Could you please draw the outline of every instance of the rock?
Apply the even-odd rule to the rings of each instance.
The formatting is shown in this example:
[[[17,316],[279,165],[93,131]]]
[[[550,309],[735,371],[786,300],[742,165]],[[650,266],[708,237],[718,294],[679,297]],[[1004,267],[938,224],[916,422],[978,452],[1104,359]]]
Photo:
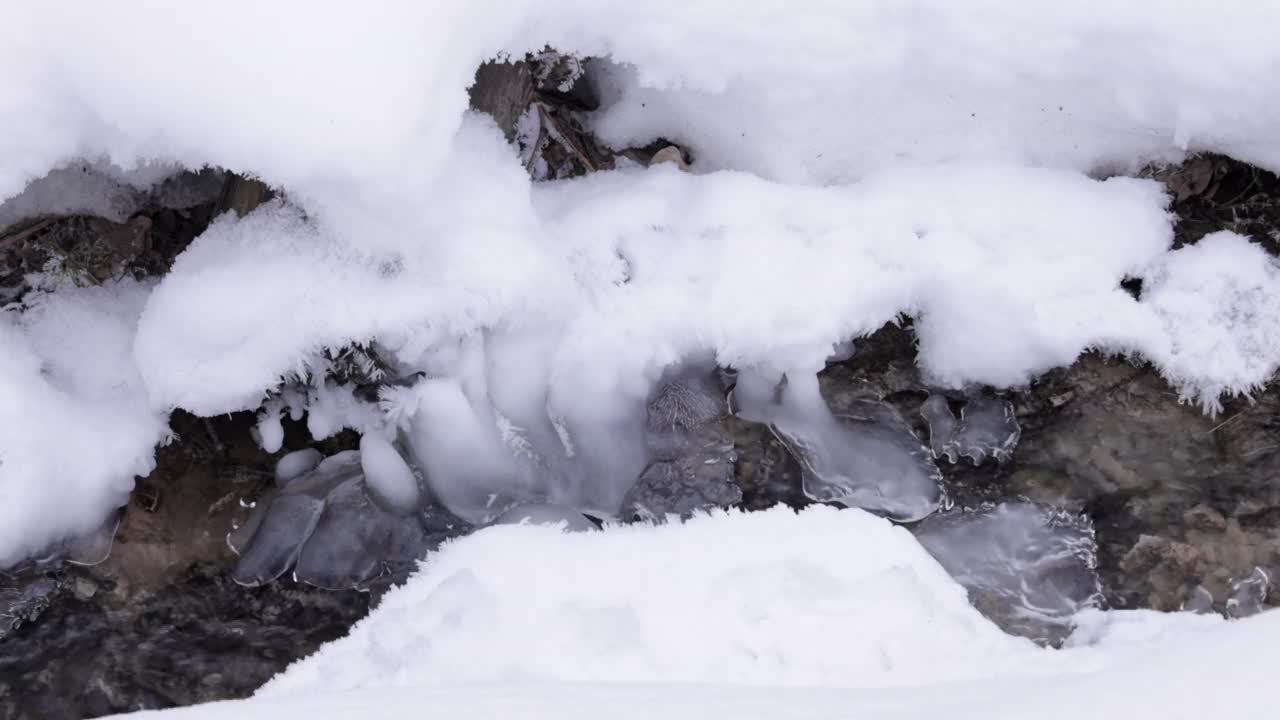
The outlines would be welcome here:
[[[695,512],[736,505],[742,500],[742,491],[733,482],[735,456],[732,438],[726,425],[728,414],[724,391],[716,371],[710,368],[692,366],[673,369],[664,375],[646,406],[645,445],[650,462],[623,498],[622,517],[656,521],[668,516],[687,517]]]
[[[655,462],[649,465],[626,495],[623,502],[623,517],[659,522],[668,516],[687,518],[696,512],[735,506],[743,499],[742,490],[732,483],[733,467],[727,456],[722,459],[713,459],[703,462],[691,459]]]
[[[27,622],[0,639],[0,717],[69,720],[146,709],[158,709],[247,696],[293,661],[315,652],[322,643],[340,637],[369,610],[369,594],[296,588],[283,591],[277,586],[246,588],[231,582],[224,567],[201,565],[170,576],[164,587],[126,598],[104,586],[87,600],[71,592],[51,594],[37,622]],[[96,573],[100,567],[65,570],[74,573]],[[81,575],[71,575],[64,582],[73,586]]]

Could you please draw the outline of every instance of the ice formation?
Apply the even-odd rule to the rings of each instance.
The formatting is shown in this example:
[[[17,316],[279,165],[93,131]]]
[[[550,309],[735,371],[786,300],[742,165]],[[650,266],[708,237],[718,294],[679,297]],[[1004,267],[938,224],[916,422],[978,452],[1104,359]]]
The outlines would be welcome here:
[[[277,485],[284,486],[291,480],[316,468],[324,458],[323,454],[318,450],[311,447],[287,453],[278,460],[275,469],[274,477]]]
[[[936,510],[942,501],[941,476],[930,453],[903,418],[889,405],[872,400],[840,399],[833,406],[820,394],[816,376],[784,375],[775,384],[771,376],[753,371],[740,372],[733,394],[734,409],[745,418],[767,424],[803,466],[803,490],[810,499],[867,510],[901,522],[918,521]]]
[[[386,577],[402,578],[427,551],[444,539],[460,533],[466,528],[449,514],[425,505],[415,489],[409,494],[402,483],[413,475],[394,447],[378,435],[376,440],[362,444],[362,451],[347,451],[329,456],[257,500],[253,512],[245,524],[228,534],[227,544],[240,556],[231,576],[243,585],[259,585],[271,582],[291,570],[296,580],[327,589],[367,588]],[[381,475],[378,490],[369,479],[369,468]],[[364,450],[372,450],[374,461],[365,460]],[[317,459],[309,454],[307,462]]]
[[[408,515],[419,509],[422,502],[418,479],[397,449],[377,431],[364,434],[360,442],[360,459],[366,486],[372,498],[386,511],[401,515]]]
[[[988,509],[958,510],[930,516],[915,529],[916,538],[969,593],[970,599],[981,612],[1006,631],[1049,644],[1059,644],[1070,632],[1078,612],[1101,601],[1101,585],[1096,570],[1096,550],[1091,523],[1087,518],[1049,510],[1030,503],[1005,502]]]
[[[1227,616],[1234,618],[1242,618],[1257,614],[1265,607],[1265,602],[1271,588],[1271,581],[1267,573],[1260,568],[1256,568],[1248,577],[1233,580],[1231,584],[1231,593],[1226,604]]]
[[[1013,406],[1009,401],[976,393],[965,396],[958,420],[953,413],[946,395],[930,394],[921,407],[921,414],[928,423],[930,434],[930,445],[935,458],[945,457],[954,465],[961,456],[970,458],[976,466],[989,457],[1001,463],[1009,459],[1021,435],[1021,429],[1015,416]]]
[[[1280,19],[1275,5],[1233,0],[1214,6],[1215,20],[1237,32],[1233,43],[1206,48],[1199,10],[989,1],[978,11],[955,2],[824,4],[796,14],[793,3],[768,0],[720,12],[673,0],[644,4],[481,0],[465,3],[389,3],[374,14],[328,8],[256,8],[252,24],[219,6],[183,8],[185,33],[136,35],[157,22],[152,5],[130,1],[61,13],[59,3],[0,7],[0,26],[17,29],[0,50],[0,196],[10,216],[66,210],[129,213],[133,196],[179,168],[225,167],[267,178],[288,199],[215,222],[154,287],[116,279],[91,288],[44,287],[0,319],[0,493],[0,564],[94,527],[148,469],[174,407],[205,415],[259,408],[283,380],[331,348],[374,344],[423,384],[407,389],[405,439],[429,489],[464,518],[483,523],[517,502],[550,502],[612,516],[644,467],[644,403],[665,368],[699,356],[735,368],[771,367],[795,379],[813,374],[835,345],[912,315],[922,369],[937,386],[1016,386],[1094,346],[1150,359],[1184,397],[1216,411],[1222,396],[1250,391],[1268,380],[1280,361],[1275,321],[1280,279],[1260,248],[1229,234],[1171,252],[1167,197],[1157,182],[1104,176],[1211,150],[1280,170],[1273,134],[1280,104],[1265,88],[1280,66],[1280,51],[1266,34]],[[602,60],[576,68],[600,91],[589,129],[616,150],[666,139],[694,152],[689,173],[667,162],[535,185],[491,119],[467,111],[467,89],[482,62],[551,47]],[[902,519],[928,513],[928,472],[889,419],[813,422],[816,460],[853,432],[916,483],[884,511]],[[349,386],[316,384],[304,400],[308,426],[318,438],[348,426],[362,433],[390,420]],[[278,449],[280,406],[263,414],[263,446]],[[65,173],[86,157],[96,174],[87,185]],[[1138,300],[1118,286],[1127,277],[1145,281]],[[292,82],[262,83],[264,62]]]

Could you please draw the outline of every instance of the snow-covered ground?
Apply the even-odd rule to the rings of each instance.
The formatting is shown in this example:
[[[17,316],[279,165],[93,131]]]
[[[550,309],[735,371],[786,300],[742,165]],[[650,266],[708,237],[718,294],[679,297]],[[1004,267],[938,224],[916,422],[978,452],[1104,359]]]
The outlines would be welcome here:
[[[262,177],[286,196],[243,218],[220,217],[159,280],[79,287],[45,276],[21,306],[0,311],[0,567],[96,526],[151,466],[175,407],[206,415],[261,409],[264,444],[274,444],[282,412],[304,413],[317,439],[351,426],[381,450],[396,432],[409,436],[439,483],[489,474],[519,492],[610,515],[634,478],[637,411],[665,367],[694,357],[770,377],[813,375],[835,347],[906,315],[913,319],[924,375],[938,386],[1018,386],[1094,347],[1151,361],[1183,398],[1216,412],[1222,396],[1256,391],[1280,367],[1280,269],[1257,244],[1225,232],[1175,251],[1163,186],[1117,175],[1207,150],[1280,171],[1279,4],[1267,1],[845,0],[481,0],[345,3],[0,3],[0,223],[49,211],[126,216],[135,195],[183,167],[217,166]],[[252,701],[178,711],[174,717],[526,716],[817,717],[1196,717],[1266,710],[1267,674],[1280,652],[1280,618],[1272,614],[1232,624],[1193,615],[1113,614],[1084,618],[1073,648],[1052,652],[1000,634],[906,532],[854,511],[706,517],[687,524],[562,536],[547,528],[493,527],[449,546],[348,637],[287,672]],[[589,128],[617,149],[665,137],[692,151],[692,172],[636,167],[535,186],[491,119],[467,111],[467,88],[481,62],[547,47],[608,59],[593,72],[604,102]],[[430,377],[377,403],[359,403],[349,387],[316,385],[290,407],[269,392],[317,363],[323,350],[354,342],[373,344],[405,374]],[[560,458],[571,483],[521,476],[520,452]],[[1140,298],[1119,287],[1126,278],[1143,280]]]
[[[252,699],[156,713],[164,719],[397,717],[444,714],[459,717],[758,718],[1052,718],[1108,717],[1195,718],[1265,712],[1270,705],[1267,680],[1280,656],[1280,612],[1237,621],[1189,613],[1087,612],[1065,650],[1050,650],[1004,634],[968,605],[964,592],[905,530],[860,511],[816,508],[799,513],[780,508],[762,513],[705,515],[680,525],[611,527],[602,532],[566,533],[549,526],[494,526],[448,544],[353,631],[280,674]]]

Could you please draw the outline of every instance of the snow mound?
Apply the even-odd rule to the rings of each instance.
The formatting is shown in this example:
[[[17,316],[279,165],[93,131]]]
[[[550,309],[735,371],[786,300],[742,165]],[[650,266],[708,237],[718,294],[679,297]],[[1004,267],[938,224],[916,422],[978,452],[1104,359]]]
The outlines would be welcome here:
[[[863,512],[816,508],[799,513],[780,508],[758,513],[722,513],[659,526],[611,526],[601,533],[569,533],[550,526],[494,526],[443,546],[406,585],[389,593],[377,611],[342,638],[284,672],[261,690],[264,698],[346,689],[463,683],[548,681],[656,683],[671,682],[871,687],[927,684],[981,677],[1040,652],[1029,642],[1003,634],[969,605],[965,593],[904,529]]]
[[[122,505],[134,485],[134,475],[145,475],[153,468],[153,447],[168,435],[163,415],[152,410],[132,357],[132,343],[138,317],[150,287],[129,281],[88,288],[69,288],[31,298],[24,313],[0,311],[0,463],[0,568],[70,536],[98,529],[107,510]]]

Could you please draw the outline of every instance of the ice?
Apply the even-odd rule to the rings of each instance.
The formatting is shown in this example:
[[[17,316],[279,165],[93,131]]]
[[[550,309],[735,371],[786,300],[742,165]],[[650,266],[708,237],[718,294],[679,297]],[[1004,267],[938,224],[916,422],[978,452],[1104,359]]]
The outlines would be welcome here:
[[[1182,604],[1181,610],[1198,614],[1210,614],[1214,613],[1214,601],[1211,593],[1201,585],[1196,585],[1188,595],[1187,599]]]
[[[847,399],[830,408],[819,392],[815,375],[784,375],[775,385],[767,375],[746,371],[740,373],[733,395],[734,405],[742,417],[767,424],[803,466],[803,492],[813,500],[864,509],[901,522],[917,521],[935,511],[942,501],[941,476],[930,454],[896,410],[886,404],[871,400]]]
[[[275,481],[277,486],[283,487],[291,480],[299,476],[316,469],[324,458],[324,454],[314,448],[306,448],[285,454],[277,462],[275,468]]]
[[[228,545],[241,557],[232,576],[246,586],[269,582],[293,567],[296,580],[329,589],[369,588],[372,583],[402,577],[416,561],[443,539],[462,533],[467,528],[450,515],[422,505],[420,496],[415,491],[412,504],[402,497],[394,504],[386,503],[387,477],[382,478],[383,489],[378,492],[367,482],[365,452],[376,455],[397,451],[388,441],[371,433],[362,438],[362,451],[344,451],[320,460],[314,469],[290,479],[284,487],[259,499],[253,513],[244,525],[228,534]],[[384,474],[388,471],[386,456],[367,464]],[[319,459],[308,454],[307,464]]]
[[[492,521],[492,525],[516,525],[527,524],[560,526],[567,532],[597,531],[598,526],[581,513],[563,506],[548,504],[524,504],[513,507],[500,515]]]
[[[263,450],[269,453],[275,453],[281,450],[284,438],[284,432],[281,415],[282,407],[277,403],[269,403],[259,412],[257,424],[255,428],[258,444]]]
[[[1100,581],[1097,575],[1093,531],[1088,518],[1047,510],[1031,503],[1005,502],[988,509],[951,511],[930,516],[915,529],[916,538],[969,593],[972,602],[981,612],[1005,630],[1047,644],[1058,645],[1071,631],[1074,614],[1099,602],[1101,598]]]
[[[232,573],[235,580],[246,585],[259,585],[276,579],[294,565],[304,544],[316,529],[329,496],[340,484],[362,476],[359,452],[346,451],[323,459],[313,470],[294,477],[283,488],[258,498],[254,511],[245,524],[229,533],[227,539],[228,546],[240,556]]]
[[[376,430],[363,435],[360,442],[360,459],[366,484],[371,497],[386,511],[403,516],[411,514],[418,509],[422,501],[418,480],[396,447]]]
[[[284,494],[272,499],[248,545],[241,554],[232,572],[232,578],[241,585],[255,586],[271,582],[285,573],[295,564],[303,544],[316,528],[324,506],[324,501],[304,494]]]
[[[1226,604],[1226,611],[1228,616],[1234,618],[1242,618],[1251,616],[1260,612],[1264,609],[1267,596],[1270,590],[1270,579],[1268,573],[1256,566],[1252,573],[1246,577],[1233,580],[1231,584],[1231,592]]]
[[[941,394],[931,394],[922,406],[920,411],[930,427],[930,445],[935,458],[946,457],[953,465],[961,456],[970,458],[977,466],[990,457],[1002,463],[1009,459],[1021,435],[1021,429],[1017,421],[1012,404],[1006,400],[976,393],[965,396],[958,421],[951,410],[948,398]]]
[[[483,413],[471,404],[459,383],[444,379],[427,379],[416,387],[419,400],[409,435],[409,442],[415,465],[422,470],[432,496],[459,518],[476,525],[486,525],[516,503],[536,499],[528,486],[518,484],[515,463],[504,450],[494,425],[486,427],[482,420]]]
[[[393,515],[372,502],[362,478],[354,477],[341,482],[326,498],[324,510],[314,530],[304,544],[298,557],[294,575],[297,580],[326,589],[346,589],[364,586],[384,572],[384,565],[405,565],[419,559],[426,551],[426,538],[417,518]]]

